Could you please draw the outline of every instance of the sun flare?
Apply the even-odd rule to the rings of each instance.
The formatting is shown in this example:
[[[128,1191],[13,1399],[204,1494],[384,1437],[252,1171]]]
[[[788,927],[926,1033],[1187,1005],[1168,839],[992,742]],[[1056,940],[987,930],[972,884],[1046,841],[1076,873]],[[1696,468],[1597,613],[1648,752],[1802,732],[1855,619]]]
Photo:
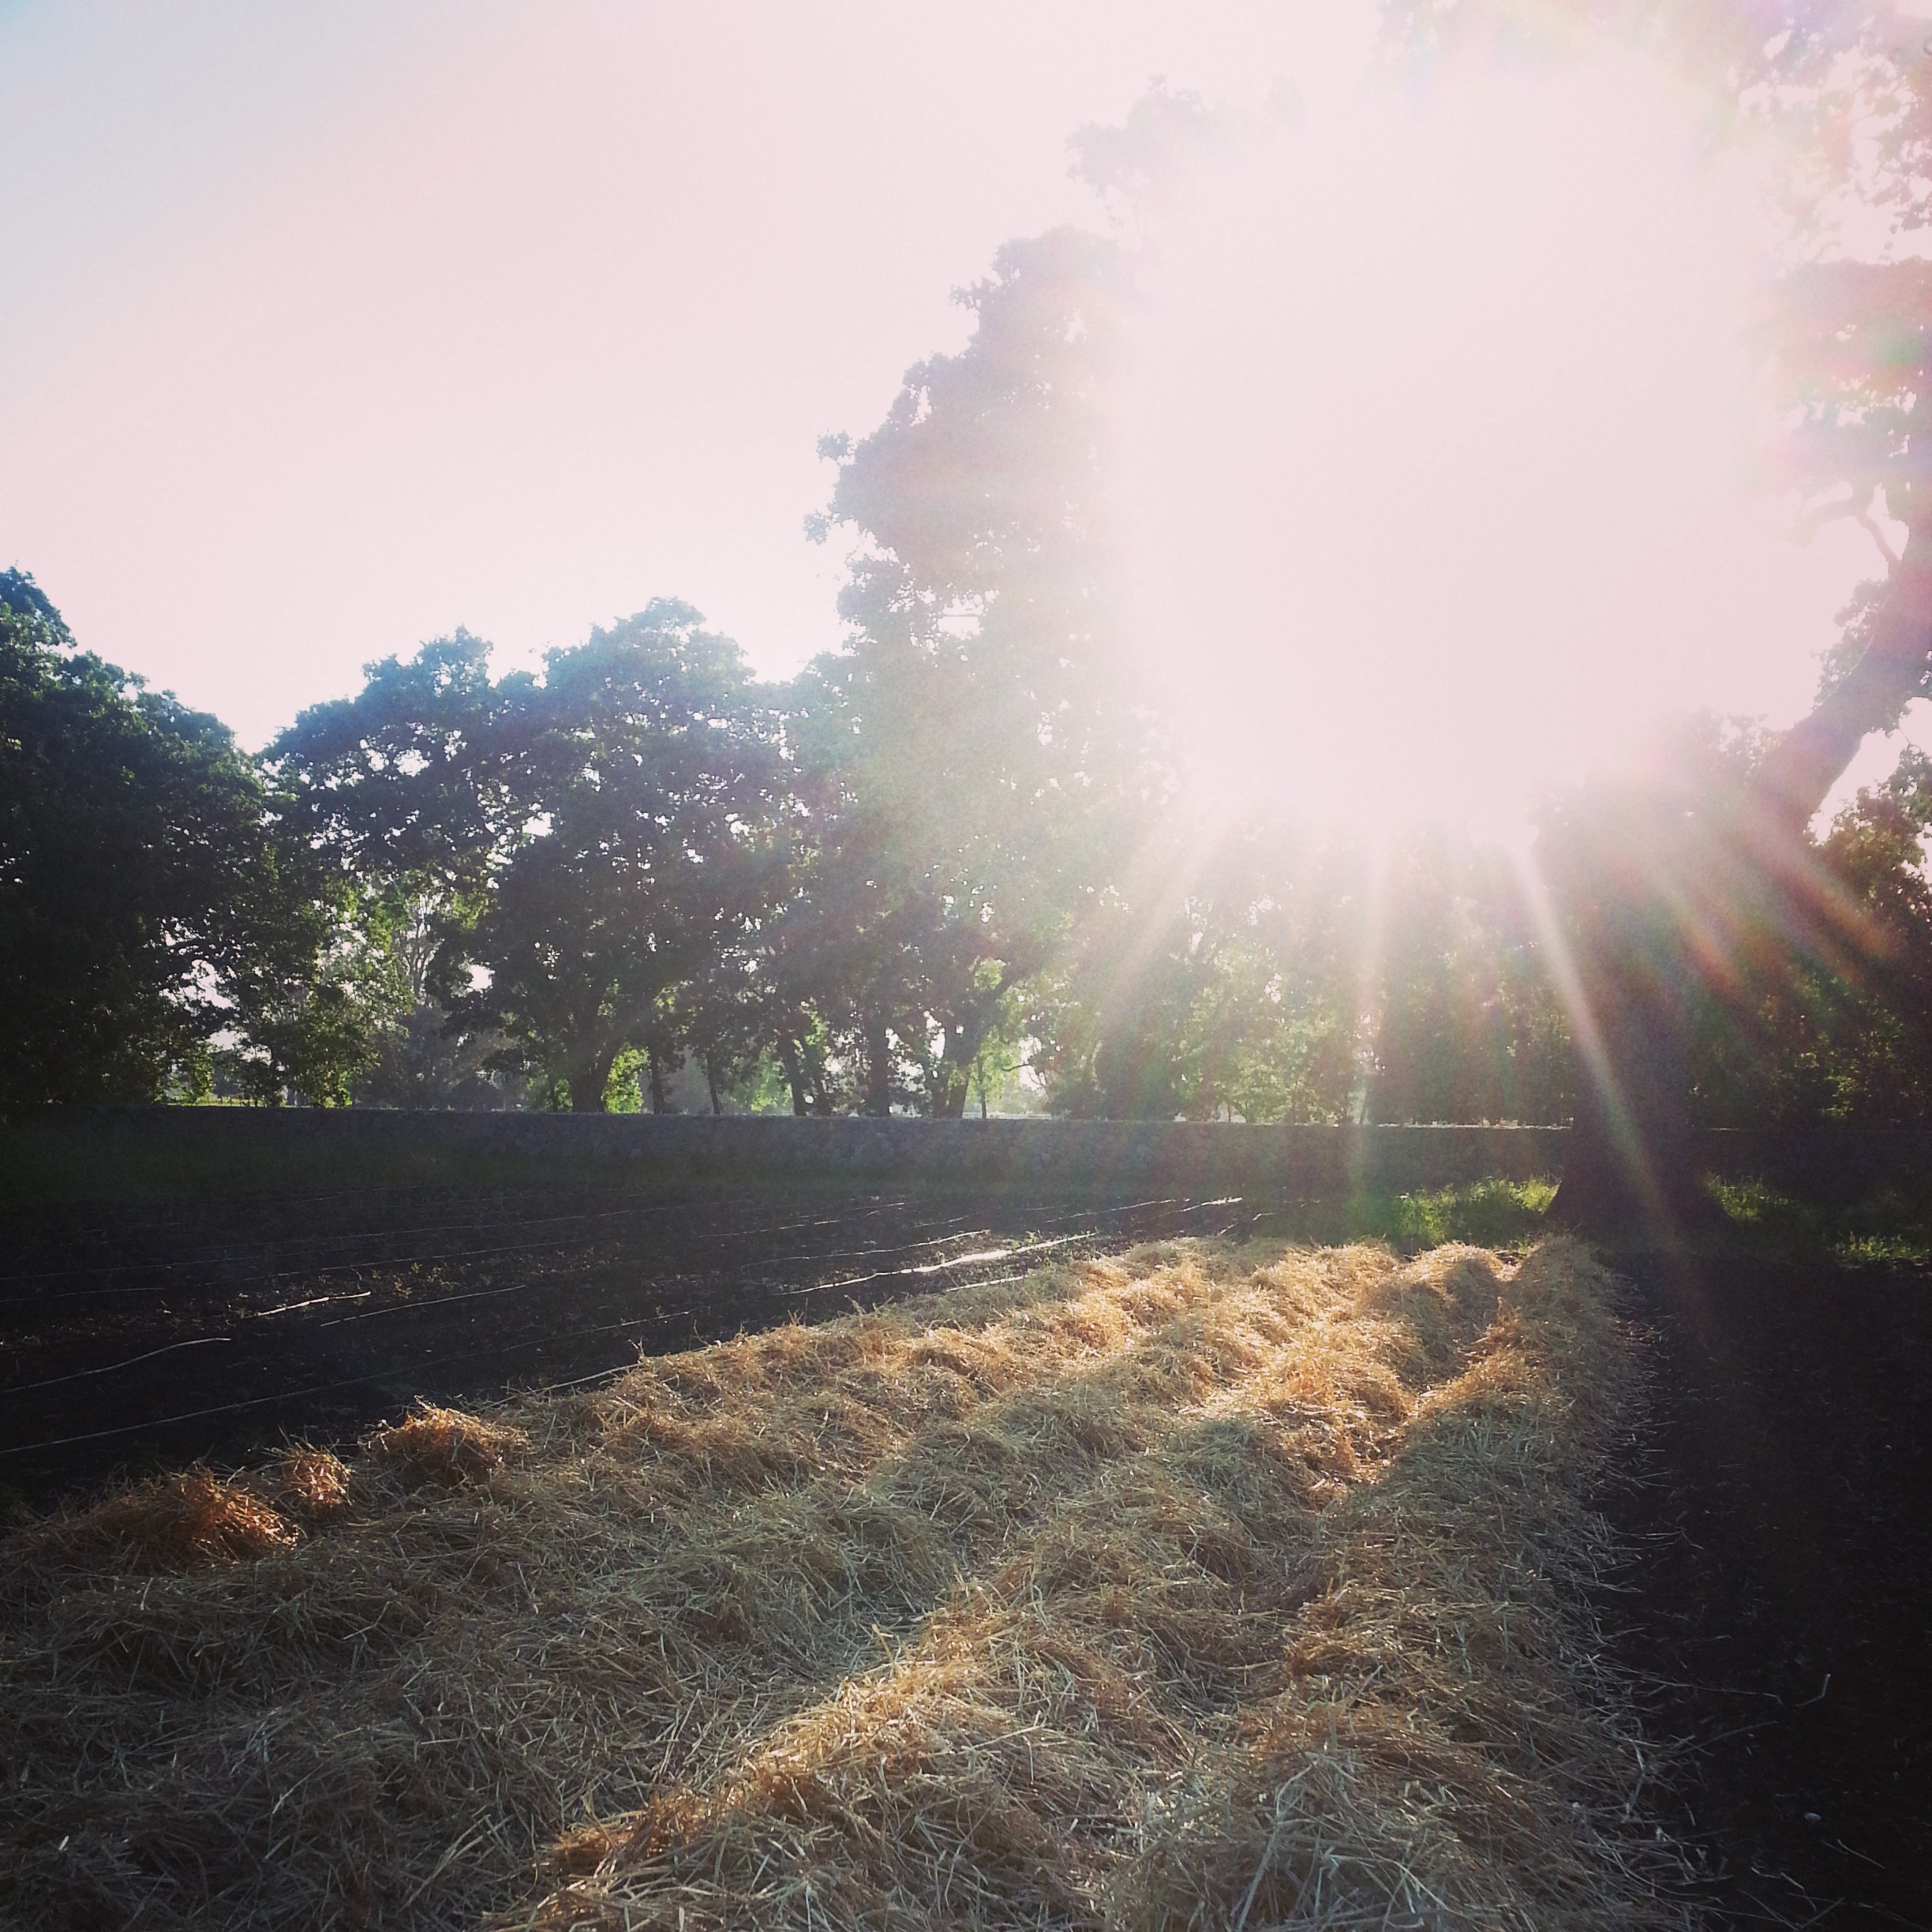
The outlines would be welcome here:
[[[1792,713],[1806,703],[1833,612],[1872,561],[1854,532],[1796,545],[1752,490],[1750,317],[1757,264],[1747,185],[1699,163],[1689,110],[1653,73],[1607,60],[1560,73],[1521,71],[1416,97],[1367,86],[1315,102],[1215,168],[1159,248],[1151,321],[1125,417],[1128,521],[1140,623],[1170,670],[1203,782],[1356,822],[1446,817],[1508,837],[1541,788],[1580,769],[1626,757],[1674,710]]]

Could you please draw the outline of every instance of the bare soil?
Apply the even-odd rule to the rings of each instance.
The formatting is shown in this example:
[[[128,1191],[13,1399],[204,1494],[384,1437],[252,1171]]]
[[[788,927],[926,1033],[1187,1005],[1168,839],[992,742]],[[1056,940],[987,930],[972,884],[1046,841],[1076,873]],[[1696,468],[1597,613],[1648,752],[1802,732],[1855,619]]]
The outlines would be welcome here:
[[[1694,1850],[1713,1923],[1725,1926],[1932,1926],[1932,1269],[1768,1265],[1760,1260],[1631,1265],[1655,1363],[1651,1433],[1638,1481],[1613,1499],[1612,1514],[1636,1550],[1633,1594],[1611,1603],[1625,1661],[1651,1683],[1653,1735],[1687,1740],[1689,1752],[1658,1805],[1664,1825]]]
[[[477,1190],[447,1188],[53,1207],[9,1215],[0,1234],[0,1501],[39,1507],[114,1476],[206,1459],[229,1465],[290,1436],[341,1444],[421,1397],[444,1402],[590,1379],[638,1359],[800,1316],[811,1320],[901,1294],[1010,1274],[1057,1246],[1220,1230],[1239,1205],[1174,1200],[1073,1208],[1018,1199],[698,1186],[670,1193],[608,1185]]]

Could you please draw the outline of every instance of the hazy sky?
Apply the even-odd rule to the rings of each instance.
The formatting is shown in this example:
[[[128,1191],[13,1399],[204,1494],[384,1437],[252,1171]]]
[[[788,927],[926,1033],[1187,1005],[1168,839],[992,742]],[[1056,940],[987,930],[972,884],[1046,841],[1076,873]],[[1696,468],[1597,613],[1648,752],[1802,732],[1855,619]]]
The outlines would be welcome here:
[[[874,425],[911,361],[964,339],[950,290],[983,275],[999,242],[1093,210],[1067,174],[1066,138],[1082,122],[1120,116],[1153,74],[1241,91],[1303,58],[1292,7],[837,0],[837,3],[499,6],[414,0],[152,6],[62,1],[0,9],[0,555],[34,571],[84,641],[261,738],[304,702],[351,687],[361,662],[463,623],[519,653],[565,642],[660,593],[686,597],[777,671],[836,641],[836,556],[800,537],[829,488],[817,438]]]
[[[361,663],[465,623],[521,661],[662,594],[691,600],[776,673],[835,642],[838,556],[800,535],[830,485],[817,437],[875,425],[908,363],[964,339],[949,290],[982,275],[1002,239],[1095,212],[1065,171],[1070,132],[1121,114],[1151,77],[1249,102],[1288,76],[1309,103],[1302,127],[1215,185],[1174,242],[1128,436],[1145,608],[1196,665],[1204,731],[1225,722],[1243,764],[1312,799],[1372,774],[1407,803],[1504,811],[1526,782],[1594,755],[1663,700],[1788,714],[1805,700],[1833,607],[1870,562],[1862,536],[1792,547],[1740,488],[1736,206],[1690,173],[1672,110],[1629,77],[1510,84],[1414,121],[1354,88],[1369,17],[1346,0],[1136,5],[1127,0],[738,5],[125,4],[0,0],[0,560],[32,569],[86,643],[263,740],[304,704],[354,688]]]

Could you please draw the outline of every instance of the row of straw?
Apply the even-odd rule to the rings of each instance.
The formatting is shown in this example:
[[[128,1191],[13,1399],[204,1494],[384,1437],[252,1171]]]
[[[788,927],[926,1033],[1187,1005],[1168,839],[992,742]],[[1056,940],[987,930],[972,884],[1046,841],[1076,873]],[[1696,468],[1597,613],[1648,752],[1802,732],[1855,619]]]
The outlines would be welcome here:
[[[1547,1245],[1515,1270],[1468,1249],[1402,1263],[1379,1247],[1315,1252],[1184,1243],[650,1361],[593,1393],[524,1398],[479,1416],[423,1407],[345,1459],[304,1448],[232,1478],[194,1470],[19,1530],[0,1552],[0,1911],[24,1926],[837,1927],[1641,1926],[1671,1923],[1669,1863],[1641,1819],[1643,1749],[1591,1620],[1591,1585],[1614,1555],[1586,1499],[1611,1452],[1631,1374],[1606,1277],[1574,1246]]]

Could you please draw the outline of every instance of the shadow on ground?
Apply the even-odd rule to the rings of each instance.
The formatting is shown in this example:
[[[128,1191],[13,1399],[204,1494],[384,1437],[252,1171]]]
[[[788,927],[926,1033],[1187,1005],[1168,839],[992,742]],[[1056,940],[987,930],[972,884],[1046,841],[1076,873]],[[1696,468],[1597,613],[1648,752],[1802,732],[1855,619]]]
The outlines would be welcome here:
[[[1657,1686],[1649,1728],[1692,1747],[1659,1812],[1698,1858],[1714,1922],[1742,1926],[1932,1926],[1932,1267],[1777,1262],[1735,1256],[1684,1263],[1626,1258],[1640,1318],[1652,1333],[1656,1379],[1646,1481],[1619,1492],[1610,1508],[1637,1551],[1632,1594],[1608,1605],[1627,1662]]]

